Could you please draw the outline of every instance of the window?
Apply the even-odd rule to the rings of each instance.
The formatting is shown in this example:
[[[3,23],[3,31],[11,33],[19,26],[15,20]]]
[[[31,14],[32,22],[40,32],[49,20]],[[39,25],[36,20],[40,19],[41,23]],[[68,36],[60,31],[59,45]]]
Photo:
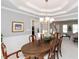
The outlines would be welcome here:
[[[63,25],[63,33],[67,33],[67,25]]]
[[[79,32],[78,31],[78,24],[73,24],[73,33]]]

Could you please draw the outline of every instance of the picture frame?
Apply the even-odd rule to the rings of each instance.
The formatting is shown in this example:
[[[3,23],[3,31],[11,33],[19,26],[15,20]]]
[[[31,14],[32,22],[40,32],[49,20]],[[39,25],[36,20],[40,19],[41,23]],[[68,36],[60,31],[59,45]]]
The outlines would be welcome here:
[[[12,23],[12,32],[23,32],[24,30],[24,22],[20,22],[14,21]]]

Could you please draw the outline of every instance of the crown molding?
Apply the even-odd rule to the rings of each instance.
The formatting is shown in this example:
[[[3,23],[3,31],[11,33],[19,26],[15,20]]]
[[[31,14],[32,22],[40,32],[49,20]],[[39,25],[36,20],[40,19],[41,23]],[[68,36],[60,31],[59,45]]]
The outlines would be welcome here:
[[[28,13],[27,13],[14,9],[3,6],[1,6],[1,9],[8,10],[6,11],[16,12],[17,13],[26,15],[34,17],[38,17],[38,16]]]

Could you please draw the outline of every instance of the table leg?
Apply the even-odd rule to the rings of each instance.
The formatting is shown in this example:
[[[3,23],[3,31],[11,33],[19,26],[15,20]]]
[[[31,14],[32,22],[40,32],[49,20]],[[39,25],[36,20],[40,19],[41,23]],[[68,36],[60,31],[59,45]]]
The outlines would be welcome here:
[[[31,59],[31,57],[30,56],[26,56],[25,59]]]
[[[38,59],[44,59],[41,55]]]

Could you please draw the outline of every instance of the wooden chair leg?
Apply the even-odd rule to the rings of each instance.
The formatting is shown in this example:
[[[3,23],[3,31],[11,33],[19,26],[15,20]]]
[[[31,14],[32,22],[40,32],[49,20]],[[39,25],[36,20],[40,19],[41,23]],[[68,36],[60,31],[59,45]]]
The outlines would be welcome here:
[[[52,55],[50,59],[55,59],[55,58],[54,54],[53,57]]]
[[[54,59],[55,59],[55,50],[54,52]]]
[[[18,58],[19,58],[18,53],[17,51],[16,56]]]
[[[62,57],[61,46],[60,44],[59,52],[61,57]]]
[[[60,52],[59,50],[60,54],[61,58],[62,57],[62,53],[60,48]]]
[[[55,52],[54,54],[54,59],[55,59]]]
[[[59,50],[59,46],[58,45],[56,52],[55,50],[56,56],[56,58],[59,59],[59,55],[58,54]]]
[[[4,59],[8,59],[8,57],[4,57]]]
[[[39,57],[38,59],[45,59],[43,57]]]
[[[57,59],[59,59],[58,51],[56,51],[56,53]]]

